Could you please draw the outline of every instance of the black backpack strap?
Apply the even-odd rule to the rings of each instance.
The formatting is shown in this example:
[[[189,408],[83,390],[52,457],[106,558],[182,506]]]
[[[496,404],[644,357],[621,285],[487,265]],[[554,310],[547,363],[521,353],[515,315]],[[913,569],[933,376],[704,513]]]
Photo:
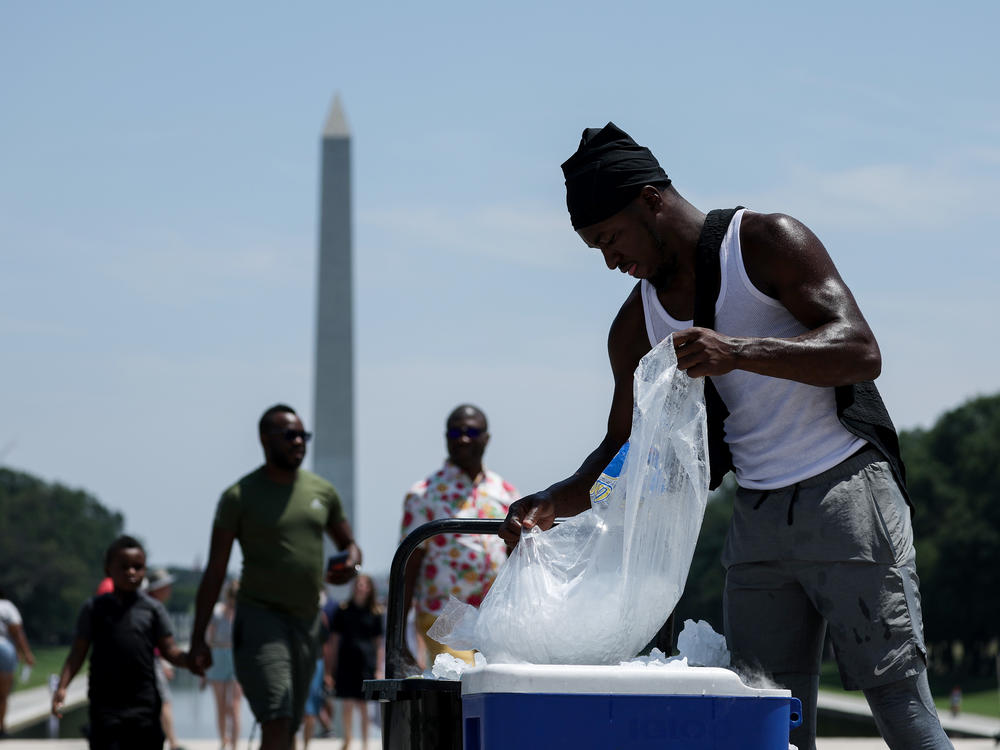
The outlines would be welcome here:
[[[710,211],[707,215],[700,234],[696,250],[695,265],[695,278],[696,282],[693,326],[714,329],[715,317],[715,306],[721,286],[721,267],[719,255],[722,243],[733,217],[743,206],[731,209],[718,209]]]
[[[696,251],[695,264],[695,285],[694,326],[715,329],[715,307],[721,285],[720,249],[733,217],[742,206],[731,209],[717,209],[709,212],[701,230]],[[732,467],[732,457],[728,446],[725,442],[723,424],[729,412],[710,379],[705,377],[705,394],[708,422],[710,489],[716,489]]]
[[[885,457],[901,490],[911,509],[911,514],[915,509],[907,491],[905,466],[901,456],[899,439],[891,419],[874,382],[864,381],[856,384],[836,387],[835,392],[837,415],[843,426],[851,433],[866,440]]]

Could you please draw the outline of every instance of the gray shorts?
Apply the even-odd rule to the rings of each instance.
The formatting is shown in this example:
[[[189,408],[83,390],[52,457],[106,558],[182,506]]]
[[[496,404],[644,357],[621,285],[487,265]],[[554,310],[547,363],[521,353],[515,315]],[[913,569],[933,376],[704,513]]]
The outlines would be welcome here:
[[[844,685],[847,689],[867,689],[913,676],[925,670],[926,660],[909,508],[885,460],[870,447],[827,471],[792,486],[768,491],[739,489],[722,559],[727,570],[724,600],[725,631],[734,659],[769,673],[818,674],[827,623]]]

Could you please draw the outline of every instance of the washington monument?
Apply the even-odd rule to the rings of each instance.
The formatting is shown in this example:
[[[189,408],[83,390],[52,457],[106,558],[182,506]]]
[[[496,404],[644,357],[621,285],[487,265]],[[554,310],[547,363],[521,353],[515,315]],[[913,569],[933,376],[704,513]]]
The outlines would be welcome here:
[[[354,455],[352,267],[351,139],[339,94],[334,96],[323,130],[319,211],[319,255],[318,264],[316,348],[314,390],[314,418],[315,442],[312,453],[314,471],[334,484],[340,495],[346,516],[357,530],[358,521],[355,509]]]

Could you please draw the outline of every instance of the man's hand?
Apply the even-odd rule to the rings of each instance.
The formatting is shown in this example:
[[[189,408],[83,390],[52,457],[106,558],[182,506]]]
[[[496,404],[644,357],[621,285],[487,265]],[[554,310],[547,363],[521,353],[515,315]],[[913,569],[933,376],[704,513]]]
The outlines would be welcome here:
[[[212,662],[211,650],[207,645],[204,640],[193,640],[188,653],[188,668],[194,675],[204,676],[207,669],[212,666]]]
[[[555,503],[548,491],[542,491],[517,500],[511,504],[506,518],[499,532],[500,537],[506,542],[509,548],[515,546],[520,538],[522,531],[528,531],[536,526],[544,531],[552,527],[556,518]]]
[[[342,566],[326,570],[324,578],[324,582],[335,585],[342,585],[348,583],[360,573],[360,565],[357,563],[353,563],[349,561]]]
[[[359,574],[362,562],[362,552],[351,536],[350,528],[346,521],[328,528],[328,532],[340,551],[347,554],[347,558],[342,565],[328,567],[324,575],[325,582],[336,585],[346,584]]]
[[[60,687],[53,693],[51,713],[58,718],[62,718],[62,707],[65,701],[66,693],[66,687]]]
[[[357,567],[353,566],[349,567],[345,567],[334,570],[328,570],[324,579],[326,583],[337,585],[343,585],[349,583],[353,578],[357,576],[359,571]]]
[[[717,376],[727,374],[736,368],[739,345],[736,339],[706,328],[690,328],[673,334],[673,341],[679,368],[692,377]]]

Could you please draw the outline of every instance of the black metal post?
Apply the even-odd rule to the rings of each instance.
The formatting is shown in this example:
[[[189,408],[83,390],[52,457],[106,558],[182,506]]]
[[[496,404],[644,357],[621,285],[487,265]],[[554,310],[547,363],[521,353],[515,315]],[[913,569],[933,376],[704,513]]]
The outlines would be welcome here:
[[[497,534],[503,523],[502,519],[480,519],[451,518],[432,521],[417,528],[402,541],[396,551],[391,565],[387,603],[385,671],[387,679],[403,677],[398,671],[404,649],[405,635],[404,597],[406,564],[414,550],[425,540],[442,533]]]

